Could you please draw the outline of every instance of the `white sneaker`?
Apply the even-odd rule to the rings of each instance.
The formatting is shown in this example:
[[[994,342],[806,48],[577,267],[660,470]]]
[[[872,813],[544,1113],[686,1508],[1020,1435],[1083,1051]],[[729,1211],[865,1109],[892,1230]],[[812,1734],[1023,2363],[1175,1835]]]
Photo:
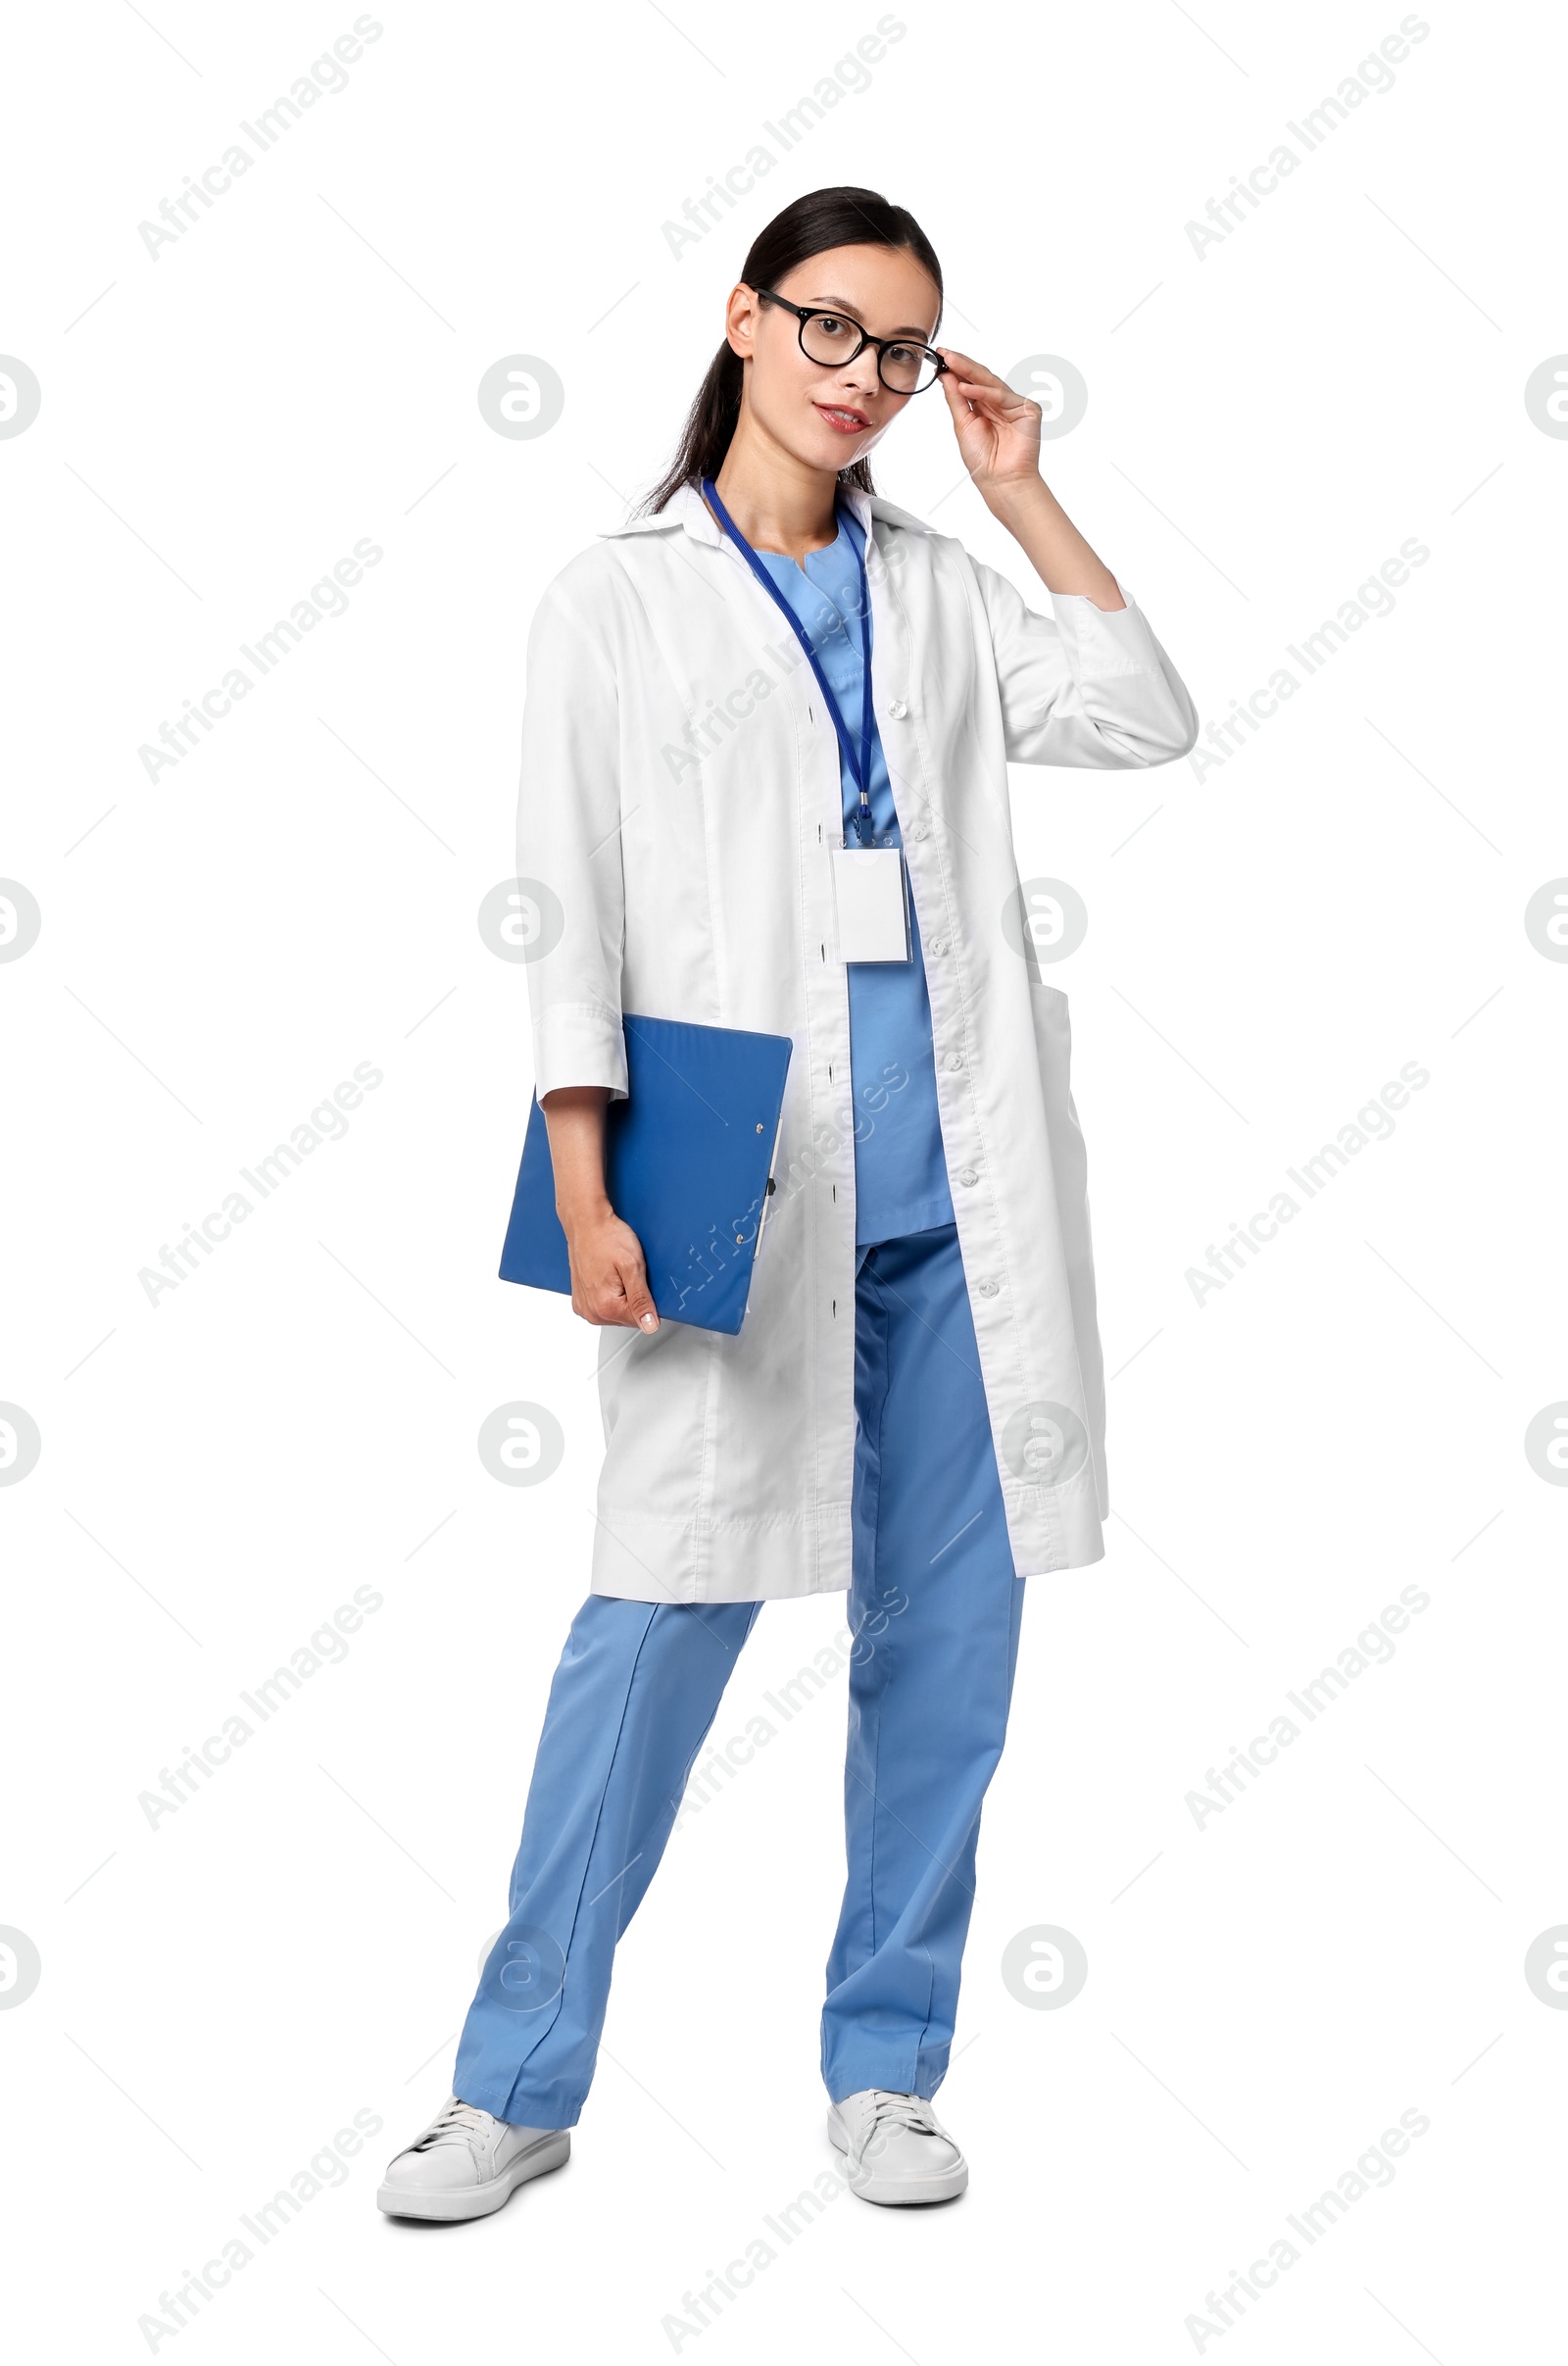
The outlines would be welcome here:
[[[501,2209],[517,2185],[564,2165],[570,2153],[570,2130],[545,2130],[509,2124],[453,2096],[412,2145],[393,2158],[376,2195],[377,2206],[388,2215],[435,2221],[464,2221]]]
[[[928,2203],[948,2199],[964,2192],[969,2174],[962,2152],[937,2120],[930,2102],[916,2095],[866,2089],[829,2107],[828,2132],[832,2144],[847,2155],[847,2173],[852,2192],[868,2202],[897,2205]]]

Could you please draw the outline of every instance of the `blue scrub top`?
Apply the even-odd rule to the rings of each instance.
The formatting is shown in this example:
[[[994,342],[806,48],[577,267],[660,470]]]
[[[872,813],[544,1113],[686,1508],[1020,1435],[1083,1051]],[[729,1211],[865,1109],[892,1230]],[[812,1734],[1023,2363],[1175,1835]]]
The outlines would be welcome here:
[[[955,1222],[947,1177],[936,1092],[931,1019],[921,947],[910,898],[912,960],[906,963],[847,963],[855,1121],[858,1247]],[[837,539],[800,564],[785,554],[757,552],[758,559],[808,633],[851,733],[858,736],[862,711],[859,564],[865,540],[858,522],[841,506]],[[885,758],[873,720],[868,783],[875,846],[902,846]],[[852,820],[858,808],[858,789],[841,750],[841,780],[847,841],[858,844]]]

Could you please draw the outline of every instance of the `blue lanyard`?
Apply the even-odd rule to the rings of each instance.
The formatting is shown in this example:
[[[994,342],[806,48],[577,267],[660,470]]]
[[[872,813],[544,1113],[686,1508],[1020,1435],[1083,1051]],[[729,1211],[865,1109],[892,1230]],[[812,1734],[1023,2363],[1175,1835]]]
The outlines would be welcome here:
[[[810,637],[757,554],[729,517],[711,479],[703,478],[703,489],[716,516],[749,564],[756,577],[786,616],[808,661],[834,725],[840,746],[859,795],[856,825],[863,847],[873,834],[868,779],[872,732],[872,702],[869,600],[864,558],[856,546],[860,591],[860,623],[862,665],[861,746],[857,749],[850,736],[836,698],[827,681]]]

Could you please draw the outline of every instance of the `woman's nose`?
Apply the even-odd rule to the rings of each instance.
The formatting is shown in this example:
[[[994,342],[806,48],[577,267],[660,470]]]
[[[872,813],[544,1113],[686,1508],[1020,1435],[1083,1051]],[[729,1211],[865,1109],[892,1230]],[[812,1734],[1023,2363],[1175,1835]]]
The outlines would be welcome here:
[[[875,350],[867,346],[863,352],[846,365],[840,372],[840,383],[846,395],[873,396],[880,390],[880,380]]]

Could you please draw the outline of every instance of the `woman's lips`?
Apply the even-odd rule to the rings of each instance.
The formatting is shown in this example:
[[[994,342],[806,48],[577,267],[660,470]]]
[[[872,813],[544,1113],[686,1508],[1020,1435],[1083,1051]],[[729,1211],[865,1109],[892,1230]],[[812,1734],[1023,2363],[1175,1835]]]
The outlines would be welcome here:
[[[864,432],[871,424],[867,417],[850,407],[819,404],[815,406],[826,422],[841,433],[854,434]]]

